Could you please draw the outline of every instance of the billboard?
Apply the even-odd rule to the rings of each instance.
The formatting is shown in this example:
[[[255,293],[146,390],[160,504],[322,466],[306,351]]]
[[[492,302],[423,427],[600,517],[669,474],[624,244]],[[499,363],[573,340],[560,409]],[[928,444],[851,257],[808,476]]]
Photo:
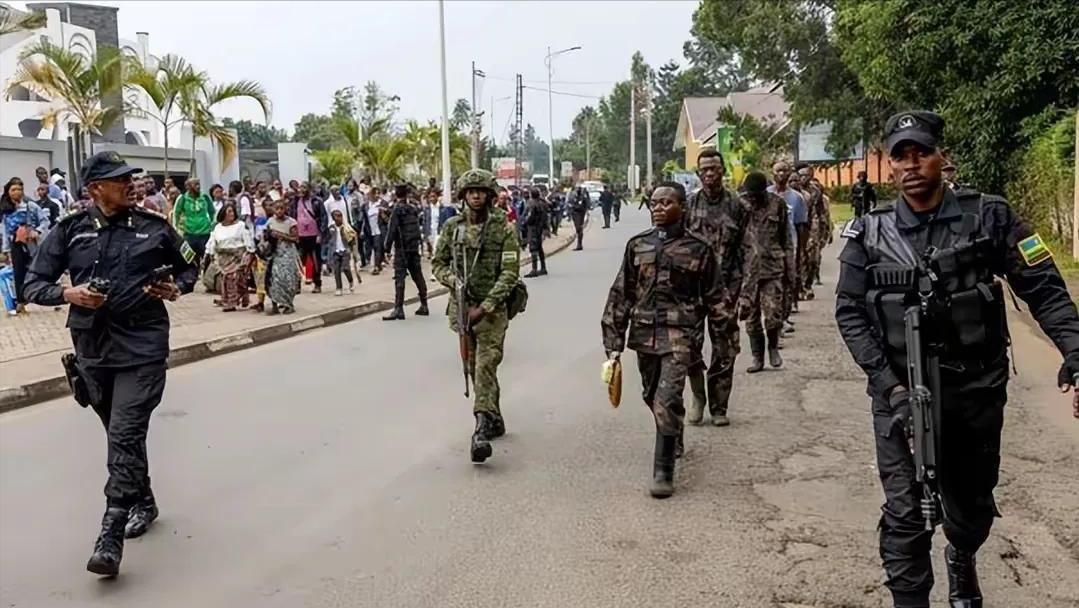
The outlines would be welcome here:
[[[564,179],[573,177],[573,166],[572,162],[568,161],[562,161],[560,171],[560,177]]]
[[[861,142],[845,155],[837,158],[826,152],[826,143],[832,131],[832,124],[828,121],[809,125],[803,125],[799,130],[798,135],[797,160],[808,162],[833,162],[839,160],[864,159],[864,143]]]

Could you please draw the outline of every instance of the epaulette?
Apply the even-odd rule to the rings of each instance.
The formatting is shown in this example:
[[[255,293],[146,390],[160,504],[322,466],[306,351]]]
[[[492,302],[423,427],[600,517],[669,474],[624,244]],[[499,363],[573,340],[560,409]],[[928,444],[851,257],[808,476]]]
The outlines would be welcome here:
[[[896,211],[895,210],[896,200],[889,200],[891,201],[886,201],[877,205],[871,210],[868,213],[873,215]]]
[[[852,239],[858,238],[864,230],[864,221],[860,218],[853,218],[845,223],[841,229],[841,238]]]
[[[73,221],[78,218],[83,217],[87,215],[87,210],[80,210],[69,214],[59,220],[57,225],[64,225]]]
[[[167,218],[164,216],[135,205],[131,210],[134,214],[144,218],[151,218],[166,223],[168,222]]]

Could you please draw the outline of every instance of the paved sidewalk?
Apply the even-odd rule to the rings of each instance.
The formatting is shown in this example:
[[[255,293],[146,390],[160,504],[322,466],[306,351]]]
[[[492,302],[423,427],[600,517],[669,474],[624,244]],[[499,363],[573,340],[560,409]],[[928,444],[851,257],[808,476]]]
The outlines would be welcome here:
[[[323,277],[323,293],[311,294],[312,285],[304,285],[296,300],[296,314],[271,316],[244,310],[226,313],[212,303],[215,296],[204,292],[200,282],[195,292],[182,297],[176,303],[167,303],[172,324],[170,365],[182,364],[287,337],[315,328],[342,322],[391,308],[394,295],[393,271],[391,265],[377,276],[361,270],[362,284],[357,285],[354,293],[335,297],[333,276]],[[67,387],[62,381],[61,354],[71,350],[70,334],[65,326],[67,314],[66,306],[56,309],[31,305],[28,314],[0,319],[0,412],[58,396]],[[550,256],[570,245],[573,239],[572,226],[564,226],[558,236],[546,239],[544,249]],[[422,266],[433,298],[446,292],[431,276],[429,262],[425,257]],[[416,300],[415,285],[407,278],[406,301]],[[530,257],[525,250],[521,267],[526,271]],[[436,304],[432,312],[440,316],[444,311]],[[413,307],[406,307],[406,315],[412,315]]]

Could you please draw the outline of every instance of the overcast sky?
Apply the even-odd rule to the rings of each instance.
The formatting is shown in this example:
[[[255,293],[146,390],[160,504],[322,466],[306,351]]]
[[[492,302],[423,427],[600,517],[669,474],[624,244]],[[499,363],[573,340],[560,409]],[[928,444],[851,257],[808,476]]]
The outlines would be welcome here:
[[[274,105],[271,124],[290,130],[303,113],[327,113],[335,89],[375,79],[385,90],[400,96],[400,119],[437,119],[441,112],[438,42],[438,10],[436,2],[403,0],[383,2],[171,2],[159,1],[93,2],[118,6],[120,38],[134,39],[137,31],[149,31],[151,52],[159,56],[170,53],[182,55],[217,81],[251,78],[264,84]],[[681,47],[689,35],[695,1],[449,1],[445,2],[448,88],[451,110],[454,99],[471,97],[469,74],[471,60],[489,75],[481,92],[485,134],[490,131],[490,100],[514,95],[513,75],[522,72],[527,85],[546,89],[544,58],[548,45],[554,50],[580,45],[582,49],[554,59],[554,90],[598,97],[609,92],[613,82],[627,78],[631,54],[638,49],[654,68],[671,59],[682,61]],[[554,136],[565,137],[578,110],[596,100],[580,97],[554,96]],[[547,93],[525,90],[524,120],[533,124],[543,139],[548,137]],[[494,102],[495,134],[502,142],[513,105],[512,99]],[[257,107],[245,101],[223,107],[221,115],[261,120]],[[11,4],[23,9],[24,1]]]

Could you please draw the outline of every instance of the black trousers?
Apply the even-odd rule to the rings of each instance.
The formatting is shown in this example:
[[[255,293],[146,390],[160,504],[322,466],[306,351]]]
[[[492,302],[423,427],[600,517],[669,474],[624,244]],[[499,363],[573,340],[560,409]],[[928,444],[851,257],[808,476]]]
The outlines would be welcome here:
[[[186,243],[195,251],[195,264],[200,268],[210,236],[209,234],[200,235],[188,234],[183,237]]]
[[[10,253],[11,261],[13,268],[13,277],[15,289],[15,296],[18,304],[26,304],[27,302],[24,293],[24,286],[27,273],[32,258],[26,245],[22,243],[16,243],[12,237]]]
[[[322,255],[322,248],[318,241],[318,236],[300,236],[299,241],[301,260],[305,260],[310,256],[313,260],[313,282],[316,288],[321,288],[322,280],[322,268],[323,264]]]
[[[373,262],[376,268],[381,267],[384,262],[384,257],[382,237],[379,235],[374,236],[370,235],[365,235],[363,245],[361,248],[363,259],[363,266],[367,266],[369,262]]]
[[[620,221],[620,211],[621,203],[616,203],[612,208],[613,214],[616,222]]]
[[[579,248],[583,246],[583,238],[585,222],[585,215],[577,215],[575,214],[571,216],[576,233],[577,245]]]
[[[141,501],[152,500],[146,441],[151,414],[161,401],[166,381],[166,365],[164,361],[127,368],[93,368],[88,371],[102,388],[102,405],[94,408],[106,431],[108,444],[107,457],[108,478],[104,490],[108,506],[128,508]]]
[[[601,209],[604,221],[604,228],[609,228],[610,224],[612,209],[609,207],[604,207]]]
[[[949,543],[961,550],[975,553],[986,540],[997,512],[993,494],[999,476],[1000,446],[1006,388],[1000,387],[965,391],[961,394],[955,389],[944,388],[939,447],[938,473],[943,515],[943,531]],[[894,413],[887,402],[875,399],[872,405],[878,468],[886,499],[880,520],[880,552],[886,574],[885,584],[899,600],[903,598],[912,605],[928,605],[928,597],[934,581],[930,556],[932,532],[925,530],[919,503],[923,490],[915,480],[915,469],[901,416]]]
[[[426,301],[427,295],[427,288],[426,281],[422,273],[421,256],[418,250],[405,252],[397,249],[393,259],[394,265],[395,307],[403,307],[406,276],[410,275],[418,290],[418,294],[422,301]]]

